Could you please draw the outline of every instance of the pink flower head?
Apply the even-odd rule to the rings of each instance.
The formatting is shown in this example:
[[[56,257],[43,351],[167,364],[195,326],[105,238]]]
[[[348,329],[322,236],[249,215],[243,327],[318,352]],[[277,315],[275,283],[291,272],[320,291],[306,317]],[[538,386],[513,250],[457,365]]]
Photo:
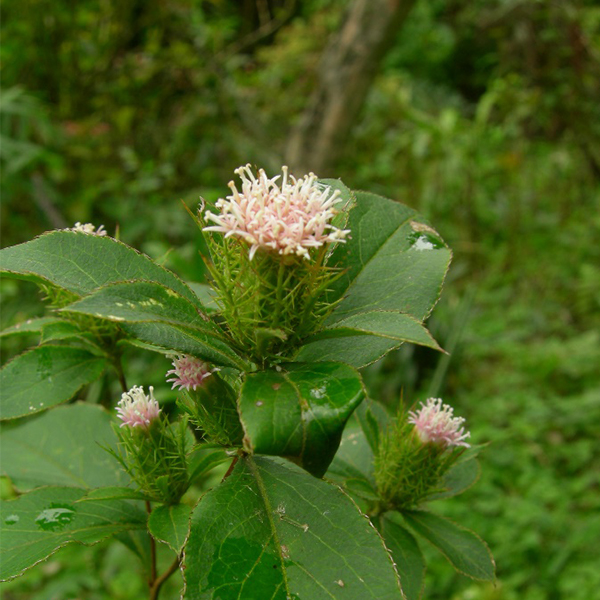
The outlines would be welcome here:
[[[421,409],[417,411],[410,411],[409,414],[408,422],[414,424],[420,438],[425,443],[431,442],[444,445],[448,447],[453,446],[458,446],[471,447],[464,440],[470,437],[470,433],[464,431],[464,427],[461,426],[465,419],[461,417],[453,417],[453,408],[448,405],[442,403],[441,398],[429,398],[426,403],[421,403]]]
[[[280,186],[277,182],[279,175],[269,179],[263,169],[259,170],[257,178],[249,164],[234,171],[242,180],[241,194],[233,181],[228,184],[233,194],[217,201],[215,205],[221,212],[217,215],[207,210],[205,219],[216,224],[203,229],[224,233],[225,237],[238,236],[251,245],[249,255],[251,260],[259,247],[285,255],[295,254],[306,259],[310,258],[309,250],[328,243],[343,242],[350,230],[342,230],[329,223],[338,212],[334,206],[341,201],[338,190],[332,191],[330,187],[318,183],[315,175],[311,173],[300,179],[288,174],[288,167],[282,167],[283,176]]]
[[[143,387],[139,386],[134,386],[127,393],[123,393],[117,407],[118,416],[123,422],[120,427],[127,425],[131,427],[141,426],[140,427],[146,428],[158,417],[161,410],[153,395],[153,387],[149,386],[149,397],[144,392]]]
[[[173,369],[167,372],[167,376],[172,374],[172,378],[166,380],[173,383],[172,390],[178,386],[181,389],[193,390],[202,385],[203,380],[210,376],[216,369],[211,370],[207,364],[199,359],[192,356],[185,355],[181,355],[173,360]]]

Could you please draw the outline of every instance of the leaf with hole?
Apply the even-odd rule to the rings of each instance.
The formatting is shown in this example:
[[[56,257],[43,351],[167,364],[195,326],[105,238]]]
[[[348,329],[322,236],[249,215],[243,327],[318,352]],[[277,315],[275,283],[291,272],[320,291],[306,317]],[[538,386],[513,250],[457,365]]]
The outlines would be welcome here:
[[[355,314],[380,310],[391,310],[412,315],[420,322],[428,315],[438,299],[451,257],[451,252],[433,229],[424,223],[413,209],[392,200],[366,192],[356,192],[356,204],[349,214],[348,227],[352,233],[347,243],[338,245],[328,263],[344,270],[342,276],[332,284],[329,301],[343,298],[325,324],[329,326]]]

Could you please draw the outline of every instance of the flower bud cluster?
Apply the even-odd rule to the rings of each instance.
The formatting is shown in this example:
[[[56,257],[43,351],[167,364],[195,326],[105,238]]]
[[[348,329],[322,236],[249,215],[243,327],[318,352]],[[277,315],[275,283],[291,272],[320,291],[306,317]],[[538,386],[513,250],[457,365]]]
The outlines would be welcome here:
[[[115,429],[120,442],[118,452],[112,452],[141,490],[152,499],[169,504],[177,503],[189,486],[186,455],[186,433],[188,417],[209,441],[226,446],[241,444],[243,433],[236,406],[235,394],[229,385],[216,374],[218,370],[197,358],[189,355],[178,355],[173,361],[173,367],[166,375],[167,381],[180,389],[182,394],[178,400],[179,407],[188,415],[181,421],[178,429],[169,424],[154,396],[154,389],[150,385],[148,395],[141,386],[133,386],[128,392],[123,393],[116,409],[117,415],[121,422]]]

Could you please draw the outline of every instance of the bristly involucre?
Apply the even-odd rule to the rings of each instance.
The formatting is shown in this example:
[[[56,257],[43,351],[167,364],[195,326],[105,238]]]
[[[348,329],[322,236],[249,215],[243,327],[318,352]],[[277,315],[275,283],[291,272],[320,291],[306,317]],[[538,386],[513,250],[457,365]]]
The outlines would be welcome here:
[[[238,191],[233,181],[228,184],[233,193],[225,199],[219,199],[216,204],[221,214],[205,213],[205,219],[216,224],[203,229],[224,233],[225,237],[236,236],[250,244],[250,260],[259,248],[285,255],[295,254],[305,259],[310,259],[309,249],[320,247],[328,243],[344,242],[349,230],[342,230],[332,225],[331,221],[338,212],[335,207],[340,201],[339,192],[317,182],[317,177],[312,173],[300,179],[288,174],[287,166],[282,167],[283,176],[279,185],[279,175],[269,179],[264,170],[260,169],[256,177],[249,164],[234,171],[242,179],[242,191]]]

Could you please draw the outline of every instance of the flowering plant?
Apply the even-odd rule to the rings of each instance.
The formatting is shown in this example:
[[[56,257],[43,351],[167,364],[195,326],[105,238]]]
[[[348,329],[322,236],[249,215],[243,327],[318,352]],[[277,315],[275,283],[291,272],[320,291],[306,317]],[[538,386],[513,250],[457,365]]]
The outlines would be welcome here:
[[[90,544],[114,536],[149,563],[149,598],[156,599],[167,578],[180,568],[186,580],[182,598],[301,599],[421,598],[426,563],[417,540],[422,537],[438,548],[457,570],[474,579],[494,579],[494,565],[487,547],[474,533],[429,511],[429,502],[464,491],[477,478],[476,447],[470,448],[462,420],[440,399],[429,399],[418,408],[392,415],[367,396],[359,370],[406,342],[440,349],[423,324],[438,299],[451,254],[437,233],[407,206],[373,194],[348,190],[339,180],[320,180],[311,174],[297,179],[286,171],[272,178],[248,165],[237,170],[242,188],[230,182],[231,194],[193,214],[208,247],[209,284],[187,284],[145,256],[89,224],[50,233],[0,252],[4,274],[37,283],[44,291],[52,309],[47,316],[7,330],[4,335],[39,331],[40,344],[6,364],[1,371],[3,420],[17,420],[3,428],[4,469],[18,496],[5,504],[2,522],[2,578],[13,578],[71,542]],[[140,384],[128,388],[122,350],[126,347],[163,354],[172,367],[165,366],[165,388],[177,389],[177,403],[161,402],[166,396]],[[119,380],[123,393],[114,411],[88,403],[68,403],[82,388],[102,376]],[[156,566],[157,542],[174,554],[171,566],[159,574]],[[139,550],[139,535],[148,535],[149,555]]]

